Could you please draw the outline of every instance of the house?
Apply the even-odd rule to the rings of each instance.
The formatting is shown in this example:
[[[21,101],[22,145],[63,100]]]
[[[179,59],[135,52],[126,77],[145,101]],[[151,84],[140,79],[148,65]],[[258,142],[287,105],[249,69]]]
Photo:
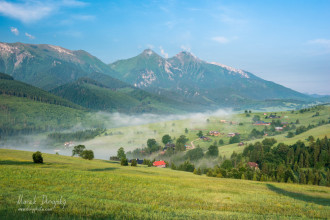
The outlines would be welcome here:
[[[244,146],[244,142],[241,142],[237,145],[240,146]]]
[[[255,169],[259,169],[259,167],[257,163],[253,162],[248,162],[247,165],[248,166],[251,168]]]
[[[267,118],[274,119],[279,118],[281,117],[276,115],[270,114],[271,115]],[[266,117],[267,117],[267,116],[266,115]]]
[[[209,131],[209,135],[214,136],[219,136],[222,134],[220,132],[216,131]]]
[[[175,148],[175,144],[173,143],[168,143],[168,145],[167,143],[163,149],[164,151],[170,148],[174,148],[173,149]]]
[[[208,137],[202,136],[199,138],[205,141],[210,141],[212,140]]]
[[[241,135],[238,133],[228,133],[227,137],[228,136],[229,137],[233,137],[237,135]]]
[[[143,164],[143,160],[141,160],[137,158],[135,159],[138,165],[139,164]],[[128,161],[131,163],[132,161],[133,160]]]
[[[71,141],[69,142],[65,142],[64,145],[66,147],[73,147],[74,145],[75,144]]]
[[[275,130],[278,131],[282,131],[283,129],[283,127],[275,127]]]
[[[157,167],[164,168],[166,167],[166,163],[163,161],[155,161],[154,163],[153,161],[153,166]]]
[[[271,123],[266,122],[262,121],[257,121],[253,124],[256,125],[264,125],[269,126]]]
[[[227,123],[227,121],[225,120],[220,120],[221,123]]]

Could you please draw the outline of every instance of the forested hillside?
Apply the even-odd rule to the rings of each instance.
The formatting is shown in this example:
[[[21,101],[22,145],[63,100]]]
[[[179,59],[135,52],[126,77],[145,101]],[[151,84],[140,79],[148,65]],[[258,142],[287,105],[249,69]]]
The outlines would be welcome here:
[[[15,79],[6,74],[2,73],[0,73],[0,95],[3,94],[11,96],[21,97],[33,100],[34,101],[44,102],[45,103],[65,106],[74,108],[78,109],[82,109],[81,107],[71,102],[60,97],[54,95],[48,92],[38,88],[19,81],[13,80]]]

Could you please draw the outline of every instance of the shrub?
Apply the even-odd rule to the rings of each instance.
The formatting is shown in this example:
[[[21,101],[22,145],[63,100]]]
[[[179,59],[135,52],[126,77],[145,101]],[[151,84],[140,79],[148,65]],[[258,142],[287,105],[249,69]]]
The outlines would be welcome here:
[[[294,133],[290,131],[290,133],[289,131],[287,137],[290,138],[294,137]]]
[[[32,155],[34,163],[43,163],[43,159],[42,155],[40,151],[36,151],[38,152],[33,153],[33,155]]]
[[[94,154],[92,150],[85,150],[81,153],[81,157],[84,159],[92,160],[94,158]]]
[[[124,166],[128,166],[128,160],[126,158],[122,158],[121,161],[121,165]]]
[[[137,162],[136,159],[133,159],[131,162],[131,166],[137,166]]]

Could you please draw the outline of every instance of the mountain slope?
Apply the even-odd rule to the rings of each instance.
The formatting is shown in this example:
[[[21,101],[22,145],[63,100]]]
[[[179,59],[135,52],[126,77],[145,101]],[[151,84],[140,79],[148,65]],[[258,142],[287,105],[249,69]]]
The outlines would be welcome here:
[[[166,59],[158,55],[151,50],[146,50],[138,56],[125,60],[120,60],[109,65],[114,71],[113,76],[123,81],[134,85],[147,91],[157,92],[160,94],[165,94],[174,93],[172,97],[179,96],[184,99],[203,104],[214,105],[230,105],[240,102],[248,102],[251,100],[280,99],[307,99],[310,97],[292,90],[272,82],[264,80],[248,72],[213,62],[212,63],[201,60],[189,52],[181,52],[172,58]]]
[[[71,82],[79,78],[95,72],[99,72],[107,74],[111,73],[112,71],[109,67],[97,58],[82,50],[74,51],[57,46],[42,44],[36,45],[32,44],[14,43],[0,43],[0,72],[4,72],[12,76],[16,79],[47,90],[51,89],[69,82]]]
[[[0,139],[7,136],[22,134],[28,134],[52,130],[70,128],[80,123],[90,123],[92,120],[86,111],[82,107],[62,98],[49,93],[41,89],[35,87],[15,80],[11,77],[9,75],[0,73]]]
[[[73,108],[78,109],[82,109],[82,107],[75,104],[67,100],[60,97],[54,95],[48,92],[38,88],[19,81],[14,80],[14,78],[6,74],[0,73],[0,95],[2,94],[12,96],[20,97],[28,99],[35,101],[64,106]]]
[[[98,110],[112,112],[139,113],[157,113],[180,112],[179,108],[184,109],[181,103],[176,102],[169,99],[153,95],[140,89],[134,87],[105,75],[97,73],[90,76],[101,81],[99,81],[86,77],[78,79],[77,81],[63,85],[50,91],[54,94],[62,97],[86,108],[94,110]]]

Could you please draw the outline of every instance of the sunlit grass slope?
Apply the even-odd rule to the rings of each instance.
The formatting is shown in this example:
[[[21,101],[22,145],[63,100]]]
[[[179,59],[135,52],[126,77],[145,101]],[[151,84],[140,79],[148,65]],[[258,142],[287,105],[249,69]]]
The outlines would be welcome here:
[[[219,219],[227,218],[238,219],[270,219],[295,218],[329,218],[330,208],[330,189],[326,187],[290,184],[259,182],[242,180],[211,178],[190,173],[159,168],[141,166],[135,167],[123,167],[114,162],[98,160],[88,161],[78,158],[44,154],[44,164],[32,164],[32,152],[0,149],[0,213],[1,219],[48,219],[61,217],[65,219],[95,218],[114,219]],[[58,204],[52,211],[34,213],[18,211],[18,208],[27,206],[17,204],[19,195],[23,195],[25,199],[41,198],[44,194],[50,199],[58,199],[67,200],[64,208]]]

